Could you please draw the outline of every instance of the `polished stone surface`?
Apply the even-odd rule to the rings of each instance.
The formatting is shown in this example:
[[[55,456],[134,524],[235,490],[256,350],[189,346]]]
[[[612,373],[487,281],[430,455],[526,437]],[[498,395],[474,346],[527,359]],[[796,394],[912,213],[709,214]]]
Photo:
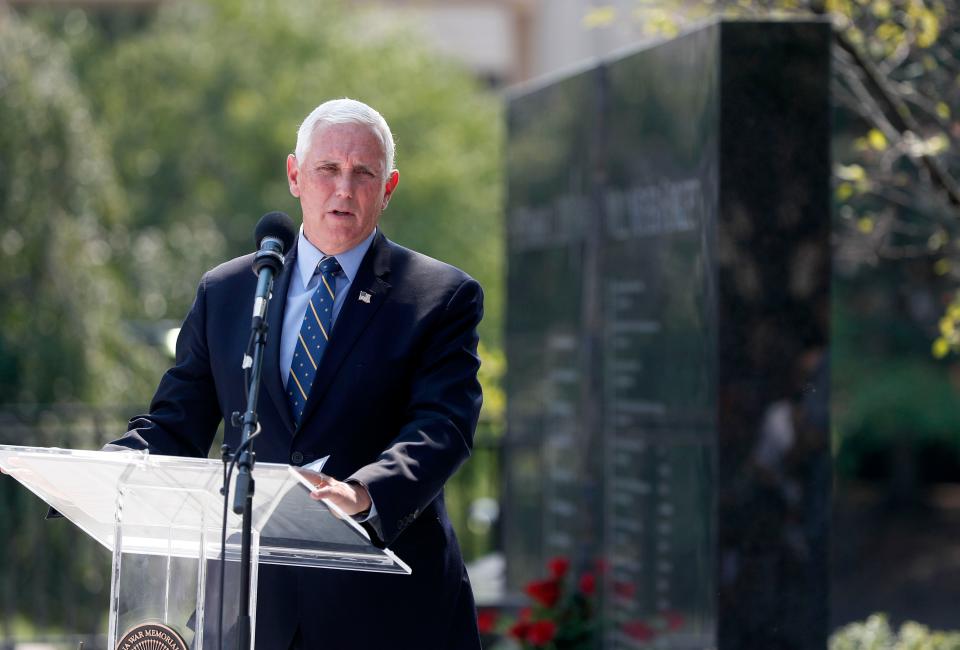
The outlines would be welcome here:
[[[508,429],[505,452],[503,530],[509,585],[515,591],[542,574],[545,559],[559,555],[571,558],[575,573],[594,570],[600,577],[602,648],[652,648],[642,622],[656,635],[657,648],[823,648],[827,627],[826,522],[830,476],[826,410],[829,266],[828,26],[822,23],[718,23],[510,98],[508,118]]]

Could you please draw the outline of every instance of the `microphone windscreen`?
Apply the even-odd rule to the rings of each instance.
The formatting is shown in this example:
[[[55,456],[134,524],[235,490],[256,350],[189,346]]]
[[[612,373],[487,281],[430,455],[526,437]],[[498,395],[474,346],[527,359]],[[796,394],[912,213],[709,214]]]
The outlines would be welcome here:
[[[255,229],[255,246],[259,250],[262,240],[266,237],[276,238],[282,242],[282,252],[285,253],[289,250],[297,236],[297,230],[293,221],[286,213],[278,211],[274,211],[263,215],[258,222]]]

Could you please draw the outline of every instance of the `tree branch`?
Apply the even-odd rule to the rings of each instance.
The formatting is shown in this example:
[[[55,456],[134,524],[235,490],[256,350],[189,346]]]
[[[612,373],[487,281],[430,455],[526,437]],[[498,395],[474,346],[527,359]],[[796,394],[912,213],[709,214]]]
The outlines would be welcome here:
[[[871,62],[861,55],[858,48],[851,42],[841,30],[835,28],[833,32],[835,41],[841,50],[845,52],[862,72],[865,79],[865,89],[870,90],[885,110],[883,111],[888,123],[895,129],[902,138],[911,134],[919,138],[919,126],[905,101],[896,93],[888,89],[886,81]],[[911,154],[920,160],[935,187],[944,192],[950,204],[954,207],[960,209],[960,188],[950,174],[937,158],[923,151],[919,155]],[[823,15],[825,10],[814,7],[814,11]]]

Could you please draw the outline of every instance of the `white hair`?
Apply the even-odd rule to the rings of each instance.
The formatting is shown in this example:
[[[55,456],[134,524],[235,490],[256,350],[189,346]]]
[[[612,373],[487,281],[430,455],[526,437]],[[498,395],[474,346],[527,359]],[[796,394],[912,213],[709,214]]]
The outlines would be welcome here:
[[[381,114],[363,102],[347,98],[326,101],[319,105],[305,118],[298,131],[295,154],[298,161],[303,161],[308,153],[314,132],[320,125],[352,123],[368,126],[381,140],[384,152],[384,175],[385,179],[394,169],[394,154],[395,146],[391,130]]]

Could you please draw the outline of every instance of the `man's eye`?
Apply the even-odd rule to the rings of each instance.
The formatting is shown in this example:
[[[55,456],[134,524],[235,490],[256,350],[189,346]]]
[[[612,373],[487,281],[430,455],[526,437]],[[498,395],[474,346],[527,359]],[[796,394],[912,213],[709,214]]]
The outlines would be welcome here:
[[[320,172],[327,174],[336,173],[337,169],[336,165],[324,165],[319,168]]]
[[[370,170],[366,169],[359,169],[355,172],[366,177],[373,177],[374,173]]]

